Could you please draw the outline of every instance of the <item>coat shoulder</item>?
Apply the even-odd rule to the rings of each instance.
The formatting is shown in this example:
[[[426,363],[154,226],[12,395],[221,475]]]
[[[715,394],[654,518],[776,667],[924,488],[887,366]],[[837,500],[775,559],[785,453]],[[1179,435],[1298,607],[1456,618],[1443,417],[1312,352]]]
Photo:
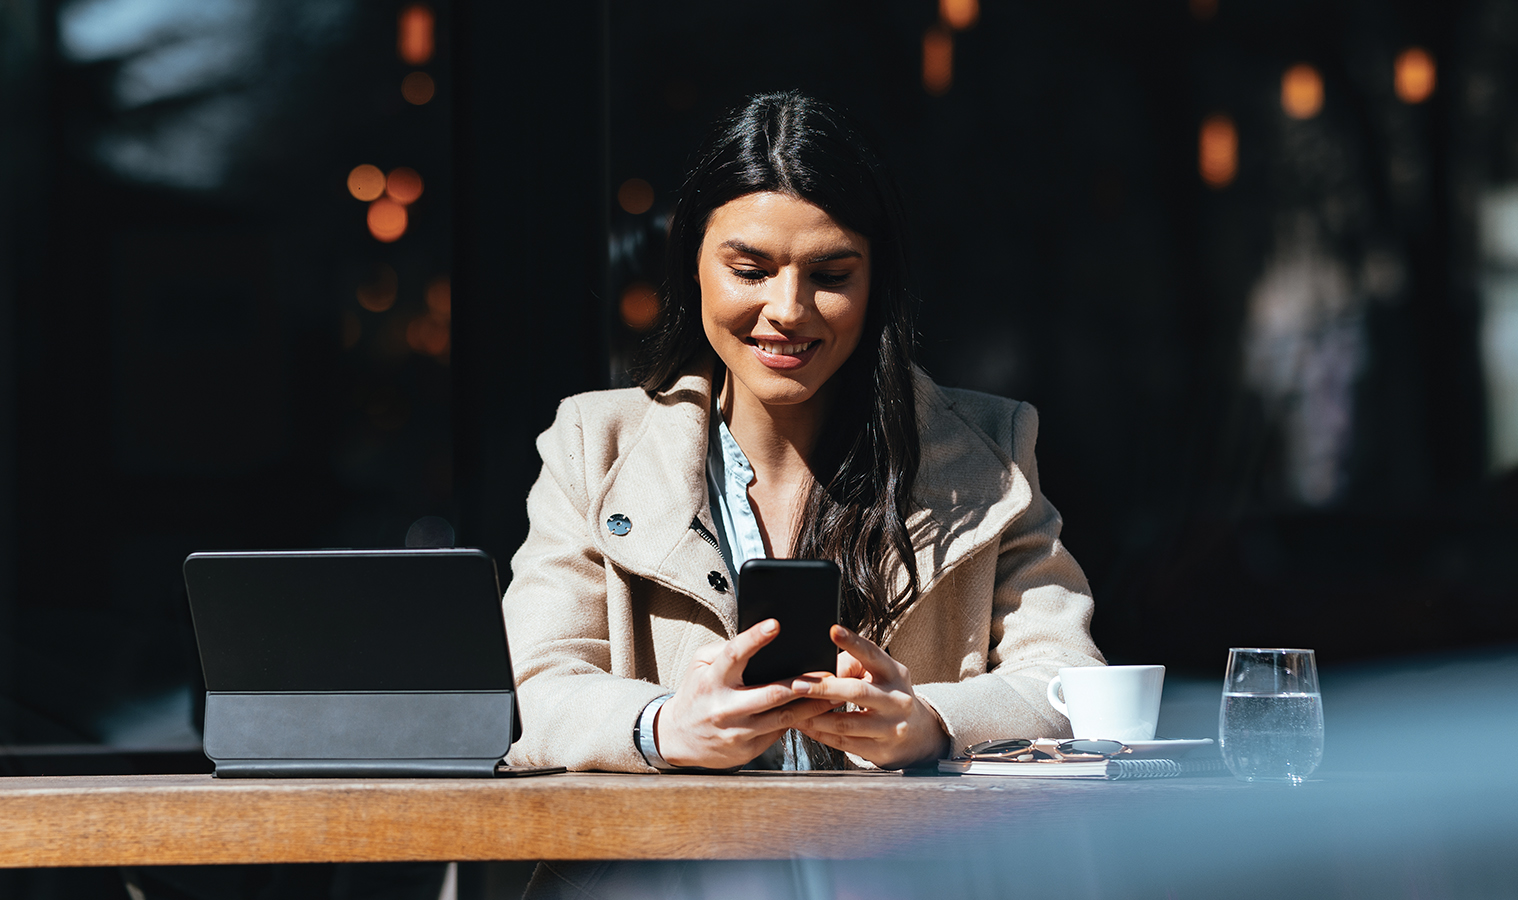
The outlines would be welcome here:
[[[647,392],[640,388],[632,387],[585,392],[572,395],[563,399],[560,404],[558,416],[562,420],[567,413],[575,417],[585,430],[597,433],[614,433],[638,426],[654,401]]]
[[[1031,403],[967,389],[942,387],[923,376],[918,390],[927,402],[929,415],[923,424],[930,433],[933,429],[931,418],[937,416],[948,416],[961,422],[1009,457],[1016,458],[1025,446],[1030,446],[1037,434],[1038,414]]]
[[[640,388],[624,388],[580,393],[565,398],[560,402],[554,422],[538,437],[537,446],[546,471],[552,472],[570,494],[581,495],[601,479],[615,462],[625,445],[636,436],[654,400]]]

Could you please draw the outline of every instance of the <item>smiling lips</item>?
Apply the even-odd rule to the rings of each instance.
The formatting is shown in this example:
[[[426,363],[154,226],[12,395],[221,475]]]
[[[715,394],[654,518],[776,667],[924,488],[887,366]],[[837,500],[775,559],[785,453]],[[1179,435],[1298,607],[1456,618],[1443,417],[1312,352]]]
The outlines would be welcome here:
[[[817,340],[801,343],[785,343],[759,340],[750,338],[749,342],[757,359],[768,368],[786,370],[799,368],[807,363],[814,355],[821,342]]]

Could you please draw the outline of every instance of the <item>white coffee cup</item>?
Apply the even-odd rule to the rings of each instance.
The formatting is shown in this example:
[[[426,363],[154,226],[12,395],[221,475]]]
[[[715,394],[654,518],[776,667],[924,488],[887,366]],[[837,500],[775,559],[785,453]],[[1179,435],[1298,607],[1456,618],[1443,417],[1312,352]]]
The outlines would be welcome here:
[[[1069,719],[1074,737],[1123,741],[1153,741],[1158,720],[1165,668],[1159,665],[1063,667],[1048,685],[1047,696],[1051,706]]]

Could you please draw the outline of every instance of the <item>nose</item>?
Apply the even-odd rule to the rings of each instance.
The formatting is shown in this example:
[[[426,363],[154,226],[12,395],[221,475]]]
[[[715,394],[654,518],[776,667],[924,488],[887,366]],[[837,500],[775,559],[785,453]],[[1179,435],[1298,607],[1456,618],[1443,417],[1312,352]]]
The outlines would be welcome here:
[[[784,330],[796,327],[804,323],[811,316],[813,301],[813,291],[799,273],[786,267],[777,273],[778,277],[769,279],[763,312],[765,318],[778,328]]]

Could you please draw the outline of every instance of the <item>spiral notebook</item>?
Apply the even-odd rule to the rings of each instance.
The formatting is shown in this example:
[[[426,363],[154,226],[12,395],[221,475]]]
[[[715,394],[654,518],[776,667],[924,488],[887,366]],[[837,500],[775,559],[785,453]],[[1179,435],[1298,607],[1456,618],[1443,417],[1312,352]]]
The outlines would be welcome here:
[[[945,759],[939,761],[939,772],[945,774],[1007,776],[1013,777],[1124,780],[1171,777],[1223,775],[1229,773],[1220,756],[1206,755],[1181,759],[1116,759],[1092,761],[1065,761],[1049,760],[1029,762],[1018,762],[999,759]]]

